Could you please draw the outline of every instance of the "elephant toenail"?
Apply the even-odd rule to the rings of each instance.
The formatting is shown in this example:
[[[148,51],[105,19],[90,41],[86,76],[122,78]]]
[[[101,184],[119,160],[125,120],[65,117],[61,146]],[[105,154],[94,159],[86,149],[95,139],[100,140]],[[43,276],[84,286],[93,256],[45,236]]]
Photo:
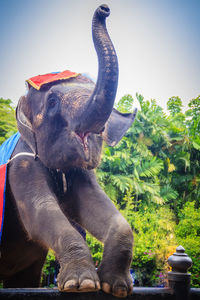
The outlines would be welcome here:
[[[96,281],[96,286],[97,290],[100,290],[101,286],[100,287],[100,282],[98,281]]]
[[[79,288],[79,290],[90,290],[90,289],[94,290],[95,288],[95,284],[92,280],[88,279],[84,279]]]
[[[112,294],[117,297],[122,297],[123,298],[127,297],[127,290],[124,288],[120,288],[116,289],[116,291]]]
[[[64,289],[65,291],[73,289],[76,287],[76,281],[74,280],[70,280],[66,282],[64,286]]]
[[[111,291],[111,287],[108,283],[104,282],[103,284],[102,282],[102,290],[106,293],[110,293]]]

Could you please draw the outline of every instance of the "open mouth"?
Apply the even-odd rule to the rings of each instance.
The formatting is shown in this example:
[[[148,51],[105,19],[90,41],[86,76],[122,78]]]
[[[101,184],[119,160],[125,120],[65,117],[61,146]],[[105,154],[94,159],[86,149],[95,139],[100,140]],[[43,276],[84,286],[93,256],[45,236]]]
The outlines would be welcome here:
[[[82,144],[85,151],[88,151],[88,138],[89,132],[84,133],[80,132],[82,133],[78,132],[75,132],[78,139],[81,143]]]

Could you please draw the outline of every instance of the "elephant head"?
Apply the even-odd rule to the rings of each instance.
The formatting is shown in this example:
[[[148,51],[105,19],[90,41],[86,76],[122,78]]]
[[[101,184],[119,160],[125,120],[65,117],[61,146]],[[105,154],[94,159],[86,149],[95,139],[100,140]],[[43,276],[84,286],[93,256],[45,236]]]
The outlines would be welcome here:
[[[98,58],[98,76],[96,84],[86,77],[80,74],[76,77],[60,81],[45,84],[38,90],[33,87],[30,87],[27,95],[20,98],[17,109],[17,117],[18,127],[22,137],[32,150],[32,151],[38,155],[45,166],[49,168],[64,170],[73,167],[78,167],[90,169],[95,167],[99,164],[102,142],[104,139],[109,145],[114,146],[122,137],[126,131],[131,125],[135,117],[136,112],[132,114],[122,114],[113,109],[114,102],[117,89],[118,79],[118,63],[116,53],[107,31],[106,27],[105,20],[109,15],[110,11],[106,5],[102,5],[95,11],[92,24],[92,29],[93,39]]]

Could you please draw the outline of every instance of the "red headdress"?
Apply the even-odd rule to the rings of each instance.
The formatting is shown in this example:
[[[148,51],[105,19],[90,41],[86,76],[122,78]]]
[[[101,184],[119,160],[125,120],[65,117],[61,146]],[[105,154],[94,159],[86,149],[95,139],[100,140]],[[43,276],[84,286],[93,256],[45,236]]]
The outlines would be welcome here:
[[[28,84],[38,90],[40,90],[41,87],[46,84],[57,81],[62,80],[70,79],[71,78],[76,77],[80,74],[78,73],[72,72],[68,70],[66,70],[62,72],[47,73],[49,74],[40,75],[33,77],[25,81],[29,83]]]

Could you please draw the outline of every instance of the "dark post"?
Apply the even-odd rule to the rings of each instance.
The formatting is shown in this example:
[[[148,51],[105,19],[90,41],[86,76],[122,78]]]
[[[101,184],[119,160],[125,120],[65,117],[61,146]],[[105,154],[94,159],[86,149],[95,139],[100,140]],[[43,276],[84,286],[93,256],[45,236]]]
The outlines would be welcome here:
[[[190,257],[185,253],[185,249],[181,246],[180,246],[176,248],[176,253],[175,253],[168,258],[168,262],[171,267],[172,267],[172,271],[167,273],[169,274],[168,275],[169,287],[173,289],[174,294],[176,298],[176,300],[189,300],[190,298],[190,280],[191,274],[187,273],[187,270],[191,267],[192,263],[192,261]]]

